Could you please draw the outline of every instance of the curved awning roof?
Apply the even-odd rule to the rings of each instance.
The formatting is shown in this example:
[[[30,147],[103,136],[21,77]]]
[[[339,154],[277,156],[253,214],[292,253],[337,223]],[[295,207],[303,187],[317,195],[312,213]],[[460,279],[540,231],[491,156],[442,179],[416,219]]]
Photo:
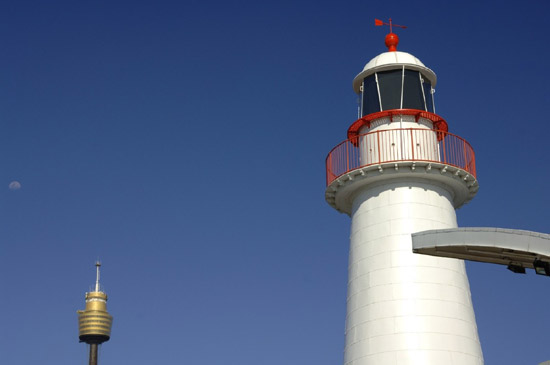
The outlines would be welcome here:
[[[505,265],[517,265],[526,268],[534,268],[534,260],[541,260],[550,263],[550,234],[521,230],[497,228],[473,227],[446,229],[424,231],[412,234],[413,252],[423,254]]]

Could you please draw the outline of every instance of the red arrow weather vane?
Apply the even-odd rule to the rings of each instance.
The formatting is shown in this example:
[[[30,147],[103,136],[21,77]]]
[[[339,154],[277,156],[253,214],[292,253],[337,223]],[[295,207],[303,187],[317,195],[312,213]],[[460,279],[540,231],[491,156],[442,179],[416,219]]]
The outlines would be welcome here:
[[[395,52],[397,46],[399,42],[399,40],[398,36],[394,33],[393,34],[392,28],[393,26],[405,29],[408,27],[401,25],[393,24],[391,18],[389,18],[389,23],[386,23],[381,20],[377,19],[375,19],[375,26],[379,26],[388,25],[390,26],[390,33],[386,36],[385,41],[386,46],[388,47],[388,51],[391,52]]]
[[[381,20],[377,19],[375,19],[375,26],[389,25],[390,27],[390,33],[392,33],[392,26],[399,27],[404,29],[408,27],[401,25],[392,24],[392,20],[393,19],[389,18],[389,23],[386,23]]]

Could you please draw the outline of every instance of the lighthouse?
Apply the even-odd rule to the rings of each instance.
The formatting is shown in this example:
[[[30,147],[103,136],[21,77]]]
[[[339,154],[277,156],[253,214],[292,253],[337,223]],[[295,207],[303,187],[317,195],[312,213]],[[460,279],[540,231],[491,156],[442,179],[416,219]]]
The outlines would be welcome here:
[[[474,151],[466,140],[449,132],[449,123],[436,113],[434,94],[437,81],[436,74],[413,55],[397,50],[399,39],[393,31],[390,18],[390,31],[385,40],[388,51],[373,58],[353,80],[353,89],[360,97],[359,116],[347,129],[347,139],[332,149],[326,159],[326,200],[334,209],[351,217],[344,365],[429,364],[481,365],[483,359],[465,266],[462,260],[413,254],[411,235],[421,231],[457,228],[456,210],[474,197],[478,189]],[[377,20],[376,25],[387,24]]]

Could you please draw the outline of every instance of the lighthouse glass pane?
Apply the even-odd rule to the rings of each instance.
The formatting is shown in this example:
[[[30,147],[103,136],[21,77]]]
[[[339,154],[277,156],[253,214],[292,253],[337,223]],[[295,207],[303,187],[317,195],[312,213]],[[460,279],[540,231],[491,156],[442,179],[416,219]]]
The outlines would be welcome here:
[[[431,91],[431,83],[425,79],[424,80],[423,86],[427,107],[427,111],[431,112],[432,113],[434,112],[433,107],[433,101]]]
[[[423,92],[420,80],[418,71],[409,70],[405,69],[404,78],[404,82],[403,109],[410,109],[425,110],[424,97],[422,93]]]
[[[363,100],[362,107],[363,105],[362,116],[369,114],[381,111],[380,110],[378,92],[376,82],[375,75],[372,75],[364,79],[363,84]]]
[[[402,75],[402,71],[400,68],[399,70],[385,71],[377,73],[378,75],[378,82],[380,90],[381,101],[382,105],[382,110],[401,109],[401,95]]]

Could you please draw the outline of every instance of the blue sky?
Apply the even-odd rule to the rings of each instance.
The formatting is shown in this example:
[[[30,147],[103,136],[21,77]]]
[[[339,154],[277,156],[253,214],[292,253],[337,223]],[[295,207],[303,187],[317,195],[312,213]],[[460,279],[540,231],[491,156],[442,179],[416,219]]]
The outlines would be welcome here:
[[[547,2],[527,0],[494,5],[470,1],[457,2],[263,1],[108,2],[24,1],[0,3],[0,205],[0,249],[3,298],[0,305],[0,353],[3,363],[14,365],[86,363],[86,346],[78,343],[76,310],[84,308],[84,294],[94,282],[94,262],[98,257],[103,261],[102,281],[110,298],[107,306],[114,317],[112,340],[101,347],[100,364],[339,364],[343,357],[349,218],[334,211],[324,200],[324,159],[330,149],[345,139],[347,128],[356,118],[356,98],[350,83],[368,60],[385,50],[383,39],[388,30],[373,26],[374,18],[389,19],[409,27],[399,31],[401,50],[414,54],[438,74],[436,110],[449,124],[449,131],[466,139],[475,147],[480,191],[475,199],[457,212],[460,226],[491,226],[548,232],[550,163],[546,109],[548,102]],[[550,277],[511,274],[505,267],[467,263],[482,347],[487,364],[534,364],[548,360]],[[22,183],[19,191],[7,188],[12,180]]]

